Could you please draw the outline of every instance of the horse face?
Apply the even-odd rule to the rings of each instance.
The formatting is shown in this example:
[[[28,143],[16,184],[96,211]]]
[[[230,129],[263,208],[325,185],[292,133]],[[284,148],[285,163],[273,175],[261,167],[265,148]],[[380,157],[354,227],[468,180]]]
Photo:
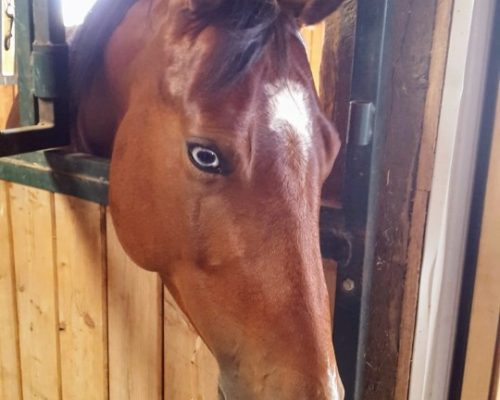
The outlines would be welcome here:
[[[117,109],[121,110],[111,164],[110,208],[119,238],[128,254],[142,267],[159,272],[168,288],[216,357],[221,368],[221,387],[228,400],[241,399],[339,399],[342,391],[332,346],[329,302],[321,262],[318,219],[321,185],[331,169],[339,147],[336,131],[320,113],[304,48],[292,22],[283,25],[283,38],[288,49],[282,59],[284,68],[277,68],[273,45],[266,46],[255,62],[233,82],[217,90],[206,84],[217,63],[213,56],[222,42],[232,40],[225,31],[209,25],[193,36],[183,33],[179,26],[185,16],[183,3],[172,1],[152,9],[138,2],[110,40],[106,56],[106,73],[113,92],[122,94]],[[166,15],[161,23],[156,20],[147,28],[153,36],[136,49],[135,60],[125,67],[124,54],[131,45],[125,38],[141,34],[126,31],[134,28],[140,13]]]

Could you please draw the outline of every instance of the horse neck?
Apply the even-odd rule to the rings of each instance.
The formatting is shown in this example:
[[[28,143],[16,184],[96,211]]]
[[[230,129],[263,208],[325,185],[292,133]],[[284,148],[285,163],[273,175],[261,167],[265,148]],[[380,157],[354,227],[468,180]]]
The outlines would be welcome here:
[[[72,91],[73,119],[74,119],[72,141],[75,150],[110,158],[113,140],[120,117],[120,101],[124,99],[124,94],[117,91],[110,79],[125,75],[130,61],[142,46],[146,36],[136,34],[137,30],[134,25],[147,24],[143,14],[149,9],[153,0],[99,0],[89,14],[84,23],[75,33],[70,42],[70,75]],[[109,55],[110,47],[115,50]],[[132,23],[132,29],[125,28]]]

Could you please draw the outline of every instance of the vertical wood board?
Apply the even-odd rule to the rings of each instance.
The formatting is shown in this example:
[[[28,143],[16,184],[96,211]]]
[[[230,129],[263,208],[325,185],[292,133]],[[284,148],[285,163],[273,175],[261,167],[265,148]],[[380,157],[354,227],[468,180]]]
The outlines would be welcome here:
[[[395,400],[406,400],[408,395],[414,336],[419,289],[420,276],[428,203],[430,194],[440,111],[440,106],[442,98],[451,22],[451,16],[453,4],[453,0],[437,0],[436,11],[429,72],[429,84],[426,97],[421,143],[418,157],[416,190],[411,214],[408,250],[408,266],[405,279],[399,343],[399,352],[395,394]]]
[[[8,189],[9,185],[6,182],[0,181],[0,399],[7,400],[18,400],[22,399],[21,388],[21,381],[18,340],[17,305],[15,294],[15,278],[13,250],[13,239],[11,230],[10,215],[10,209],[8,195]]]
[[[14,184],[10,186],[10,195],[16,276],[22,379],[24,400],[37,399],[52,399],[61,399],[58,332],[57,285],[55,262],[53,204],[53,195],[47,192]]]
[[[165,364],[164,387],[164,398],[174,400],[218,400],[218,367],[214,358],[176,303],[170,293],[165,288],[164,299],[164,356]]]
[[[103,208],[99,205],[67,196],[55,195],[56,234],[57,240],[57,263],[59,290],[59,330],[61,349],[62,383],[63,398],[74,400],[99,400],[107,398],[107,340],[105,261],[105,217]]]
[[[417,199],[415,189],[415,176],[418,170],[424,123],[426,116],[426,107],[430,85],[436,85],[435,90],[439,92],[443,89],[437,80],[431,80],[431,65],[438,0],[423,0],[416,2],[409,0],[402,0],[393,3],[390,33],[391,80],[386,83],[386,90],[389,97],[386,126],[386,136],[382,152],[379,194],[379,211],[376,236],[375,261],[372,280],[365,366],[363,400],[395,399],[397,389],[402,393],[406,391],[409,378],[406,362],[400,356],[410,354],[413,338],[406,329],[412,329],[414,323],[409,319],[408,309],[413,307],[409,298],[405,303],[405,291],[418,285],[419,267],[409,258],[418,255],[422,248],[420,235],[425,214],[426,202],[425,193]],[[404,366],[405,370],[404,377],[399,372]],[[413,237],[417,242],[410,243]]]
[[[162,399],[163,385],[163,352],[162,285],[158,275],[141,269],[129,259],[118,241],[109,212],[107,218],[107,252],[108,276],[109,382],[110,400],[133,400],[144,399],[151,400]]]
[[[11,110],[15,97],[15,86],[0,86],[0,128],[4,128],[8,127],[10,118]]]
[[[469,333],[461,399],[465,400],[486,399],[489,395],[497,343],[497,335],[499,327],[500,305],[500,214],[498,210],[500,202],[500,89],[497,96],[496,121],[494,129],[482,223],[473,299],[469,329]]]

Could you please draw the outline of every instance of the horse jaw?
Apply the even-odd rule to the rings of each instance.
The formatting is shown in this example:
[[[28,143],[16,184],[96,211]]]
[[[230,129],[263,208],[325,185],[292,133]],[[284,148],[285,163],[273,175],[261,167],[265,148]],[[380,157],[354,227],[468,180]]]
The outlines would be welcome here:
[[[242,384],[239,380],[238,374],[233,371],[222,371],[219,386],[219,400],[253,400],[257,399],[262,400],[344,400],[345,394],[343,386],[336,368],[330,368],[322,380],[320,385],[308,391],[304,391],[305,384],[300,384],[300,379],[289,379],[294,381],[300,385],[294,390],[293,386],[289,383],[283,382],[283,377],[295,378],[297,375],[292,371],[283,370],[282,377],[277,379],[277,383],[272,380],[278,375],[276,369],[270,369],[266,372],[262,372],[262,377],[258,383],[254,383],[250,386]]]

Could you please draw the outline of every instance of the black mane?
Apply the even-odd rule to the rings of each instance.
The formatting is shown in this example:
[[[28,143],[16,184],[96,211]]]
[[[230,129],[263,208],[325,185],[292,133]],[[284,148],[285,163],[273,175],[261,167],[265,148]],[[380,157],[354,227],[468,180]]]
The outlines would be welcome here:
[[[191,13],[191,19],[190,30],[196,35],[208,26],[212,26],[219,30],[219,42],[215,49],[212,59],[206,69],[204,84],[207,89],[216,90],[230,85],[239,79],[262,54],[265,48],[271,44],[275,46],[276,65],[280,66],[285,59],[287,47],[285,37],[286,28],[291,19],[283,13],[276,0],[222,0],[217,7],[203,8]]]
[[[187,32],[195,36],[207,27],[212,26],[220,31],[220,43],[216,46],[212,59],[205,69],[204,87],[208,89],[215,90],[231,85],[242,76],[261,55],[264,49],[271,43],[275,45],[276,65],[281,65],[286,53],[285,28],[291,19],[282,12],[276,0],[220,0],[217,6],[207,7],[199,7],[196,12],[189,11]],[[84,95],[102,64],[106,45],[112,34],[136,0],[98,0],[81,27],[79,27],[71,43],[71,72],[72,99],[76,106]]]
[[[104,59],[104,54],[106,46],[112,34],[123,19],[136,0],[98,0],[87,16],[83,25],[77,28],[74,37],[69,40],[70,44],[70,50],[71,90],[73,101],[77,104],[88,89],[96,73],[102,64]]]

